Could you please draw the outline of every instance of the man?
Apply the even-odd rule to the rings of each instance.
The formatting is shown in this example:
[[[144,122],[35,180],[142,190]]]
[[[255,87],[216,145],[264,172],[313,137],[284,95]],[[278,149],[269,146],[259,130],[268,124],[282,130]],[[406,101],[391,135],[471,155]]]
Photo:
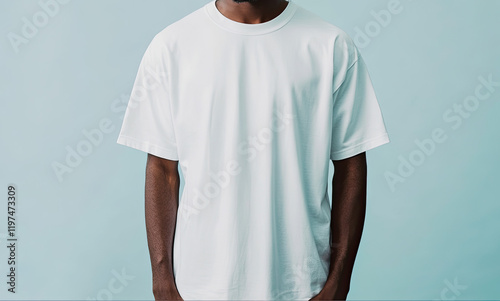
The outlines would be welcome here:
[[[167,27],[154,37],[142,59],[118,140],[121,144],[147,152],[145,202],[147,236],[152,265],[154,297],[159,300],[336,300],[346,298],[354,262],[361,236],[365,212],[367,171],[365,151],[390,141],[366,66],[354,43],[345,32],[291,1],[271,0],[213,0],[206,5]],[[334,166],[332,208],[328,196],[328,172],[330,159]],[[179,167],[186,182],[179,202]]]

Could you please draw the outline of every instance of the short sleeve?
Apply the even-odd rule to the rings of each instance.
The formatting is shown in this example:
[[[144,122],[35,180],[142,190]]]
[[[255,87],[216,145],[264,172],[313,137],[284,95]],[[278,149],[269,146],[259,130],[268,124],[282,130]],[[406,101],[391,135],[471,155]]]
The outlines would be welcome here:
[[[386,143],[390,142],[383,118],[365,62],[354,45],[354,56],[353,62],[347,69],[344,74],[342,82],[333,94],[333,108],[332,131],[330,155],[330,160],[342,160],[353,156]]]
[[[178,160],[177,146],[168,90],[168,75],[166,63],[166,48],[156,36],[146,50],[140,64],[125,113],[121,129],[117,141],[117,143],[149,153],[159,157],[171,160]]]

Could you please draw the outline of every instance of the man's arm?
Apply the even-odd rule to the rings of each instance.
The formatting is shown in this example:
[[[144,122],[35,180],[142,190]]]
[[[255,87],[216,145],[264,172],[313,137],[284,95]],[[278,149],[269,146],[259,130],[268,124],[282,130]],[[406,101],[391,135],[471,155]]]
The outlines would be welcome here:
[[[178,172],[178,161],[172,161],[148,154],[146,168],[145,195],[145,211],[147,235],[148,244],[152,268],[153,280],[153,293],[156,300],[183,300],[177,290],[173,273],[173,246],[178,205],[180,178]]]
[[[343,160],[333,161],[334,167],[334,175],[332,183],[331,237],[331,254],[329,275],[323,290],[311,300],[345,300],[347,296],[350,286],[350,280],[363,229],[366,209],[366,192],[367,174],[366,153],[364,152],[354,156]]]

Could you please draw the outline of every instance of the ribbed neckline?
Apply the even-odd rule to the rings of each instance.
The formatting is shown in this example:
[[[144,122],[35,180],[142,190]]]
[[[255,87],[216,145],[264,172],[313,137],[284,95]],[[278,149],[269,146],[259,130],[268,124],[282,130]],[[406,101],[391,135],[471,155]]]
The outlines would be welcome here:
[[[282,13],[273,19],[263,23],[255,24],[250,24],[238,22],[230,19],[223,15],[217,8],[215,2],[217,0],[213,0],[205,5],[205,10],[211,20],[224,29],[237,34],[248,35],[260,35],[272,32],[277,30],[284,26],[293,16],[297,8],[293,0],[288,0],[288,4]]]

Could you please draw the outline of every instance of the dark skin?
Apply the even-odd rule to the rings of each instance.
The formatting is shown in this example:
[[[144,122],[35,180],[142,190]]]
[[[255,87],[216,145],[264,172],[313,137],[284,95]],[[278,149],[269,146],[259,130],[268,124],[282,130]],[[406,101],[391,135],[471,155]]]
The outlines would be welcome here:
[[[323,289],[310,300],[345,300],[349,291],[351,276],[363,229],[366,209],[366,194],[367,172],[366,155],[364,152],[355,156],[341,160],[332,160],[335,172],[332,182],[331,237],[332,241],[329,275]],[[145,204],[147,236],[153,275],[153,293],[156,300],[183,300],[177,289],[173,272],[173,246],[179,199],[180,176],[178,172],[178,161],[169,160],[148,154],[146,170]],[[286,8],[288,2],[280,0],[249,0],[245,1],[225,0],[217,0],[216,5],[219,11],[225,16],[233,21],[250,24],[256,24],[266,22],[275,18]]]
[[[366,154],[365,152],[343,160],[332,161],[335,169],[332,186],[331,235],[332,239],[329,275],[322,291],[310,300],[345,300],[350,287],[350,280],[363,229],[366,206],[366,193],[367,173]],[[156,300],[183,300],[177,290],[173,273],[173,245],[179,197],[179,190],[180,176],[178,172],[178,162],[161,158],[148,154],[146,170],[146,188],[145,199],[146,221],[148,244],[151,260],[153,275],[153,292]]]
[[[256,24],[266,22],[273,19],[282,13],[288,4],[288,2],[283,0],[252,0],[248,1],[222,0],[217,0],[215,4],[218,10],[226,17],[237,22],[249,24]]]
[[[178,161],[167,160],[150,154],[148,154],[146,166],[145,195],[145,208],[146,224],[148,245],[152,267],[153,287],[153,293],[156,300],[183,300],[180,295],[177,289],[173,272],[173,246],[179,197],[180,177],[178,170]]]
[[[346,300],[350,287],[350,282],[355,260],[360,242],[364,225],[366,205],[367,168],[366,157],[366,153],[364,152],[352,157],[341,160],[336,160],[332,161],[334,166],[334,174],[332,182],[332,203],[330,233],[332,239],[329,274],[325,285],[318,295],[309,300]]]

